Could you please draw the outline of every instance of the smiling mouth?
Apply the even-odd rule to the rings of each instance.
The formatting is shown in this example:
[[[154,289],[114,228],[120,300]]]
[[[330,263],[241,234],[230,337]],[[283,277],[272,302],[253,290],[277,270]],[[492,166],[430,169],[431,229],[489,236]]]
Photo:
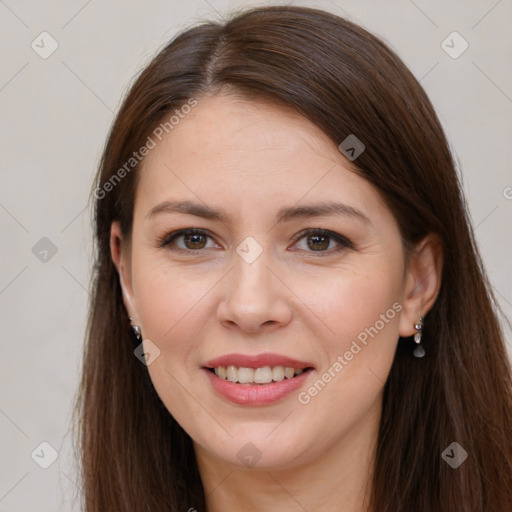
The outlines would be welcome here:
[[[205,368],[209,371],[221,379],[235,383],[249,385],[260,384],[262,385],[280,382],[286,379],[292,379],[304,373],[311,371],[313,367],[299,368],[287,367],[278,365],[276,366],[266,366],[257,368],[243,367],[238,367],[232,365],[228,366],[218,366],[214,368]]]

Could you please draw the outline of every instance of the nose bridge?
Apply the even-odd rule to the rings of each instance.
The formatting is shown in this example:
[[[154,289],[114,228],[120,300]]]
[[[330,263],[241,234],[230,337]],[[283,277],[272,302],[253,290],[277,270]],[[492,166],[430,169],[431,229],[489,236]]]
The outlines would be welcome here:
[[[245,293],[249,293],[252,291],[260,293],[260,288],[266,291],[270,291],[269,275],[270,273],[267,267],[271,264],[271,251],[260,236],[260,241],[256,240],[253,236],[247,236],[236,248],[234,258],[234,262],[233,283],[238,291]]]
[[[251,236],[247,236],[236,248],[233,257],[233,268],[224,299],[219,308],[219,319],[224,322],[235,323],[241,328],[248,331],[256,331],[260,325],[270,323],[286,323],[290,318],[290,312],[284,296],[282,294],[284,290],[275,282],[276,278],[269,267],[273,267],[272,260],[272,249],[262,239],[261,243]]]

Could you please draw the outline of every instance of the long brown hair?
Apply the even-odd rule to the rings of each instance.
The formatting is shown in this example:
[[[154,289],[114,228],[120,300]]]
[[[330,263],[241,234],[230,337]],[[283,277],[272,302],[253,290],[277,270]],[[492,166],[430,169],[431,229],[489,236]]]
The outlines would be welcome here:
[[[274,5],[240,12],[224,23],[205,22],[181,33],[168,43],[141,73],[126,96],[109,134],[95,184],[95,261],[87,341],[84,352],[82,380],[76,402],[77,439],[82,471],[84,511],[205,511],[205,499],[190,437],[183,431],[157,396],[146,368],[133,354],[134,345],[109,244],[111,222],[119,219],[124,238],[130,239],[139,162],[126,165],[162,121],[188,102],[225,87],[250,99],[271,101],[293,108],[322,129],[337,145],[352,133],[367,147],[354,163],[358,172],[378,189],[398,222],[406,251],[430,232],[439,235],[444,255],[441,290],[426,319],[423,340],[427,353],[421,360],[411,356],[410,339],[400,339],[385,391],[371,494],[371,510],[378,512],[484,512],[511,512],[512,506],[512,388],[511,368],[498,319],[499,308],[494,298],[477,249],[455,165],[439,121],[422,87],[396,54],[378,38],[345,19],[317,9]],[[440,455],[454,441],[468,453],[468,459],[455,470]]]

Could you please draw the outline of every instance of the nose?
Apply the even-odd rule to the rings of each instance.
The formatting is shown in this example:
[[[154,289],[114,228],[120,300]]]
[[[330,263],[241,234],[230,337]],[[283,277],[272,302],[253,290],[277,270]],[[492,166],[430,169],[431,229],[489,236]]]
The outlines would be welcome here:
[[[224,294],[218,306],[218,321],[229,328],[235,326],[248,333],[256,333],[262,331],[269,332],[286,325],[292,320],[292,305],[289,299],[292,294],[285,284],[284,276],[280,275],[278,266],[272,263],[268,250],[264,250],[257,259],[249,263],[237,253],[234,254],[234,267],[224,280]]]

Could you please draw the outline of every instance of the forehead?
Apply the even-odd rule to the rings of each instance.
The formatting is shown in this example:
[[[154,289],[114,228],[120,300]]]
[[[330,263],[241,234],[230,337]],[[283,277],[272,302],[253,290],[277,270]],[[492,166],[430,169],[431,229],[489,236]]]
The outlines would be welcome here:
[[[371,184],[354,172],[349,161],[342,155],[333,141],[315,125],[293,110],[265,102],[244,100],[233,96],[215,96],[198,99],[198,104],[172,128],[146,157],[140,171],[137,199],[147,211],[157,203],[172,198],[188,198],[219,206],[226,201],[240,208],[242,203],[259,213],[262,206],[279,208],[284,204],[293,204],[304,198],[305,202],[335,200],[357,203],[359,209],[382,207],[383,203]]]
[[[182,161],[193,162],[209,159],[214,167],[237,165],[237,170],[248,172],[253,171],[258,174],[281,169],[299,153],[302,157],[315,155],[320,159],[322,152],[325,158],[339,158],[340,154],[334,151],[335,146],[321,130],[298,113],[289,108],[260,101],[252,101],[244,100],[232,95],[218,95],[199,98],[197,106],[181,119],[164,138],[157,148],[148,155],[147,162],[148,166],[158,156],[172,153]],[[255,168],[251,159],[257,156],[262,163]]]

